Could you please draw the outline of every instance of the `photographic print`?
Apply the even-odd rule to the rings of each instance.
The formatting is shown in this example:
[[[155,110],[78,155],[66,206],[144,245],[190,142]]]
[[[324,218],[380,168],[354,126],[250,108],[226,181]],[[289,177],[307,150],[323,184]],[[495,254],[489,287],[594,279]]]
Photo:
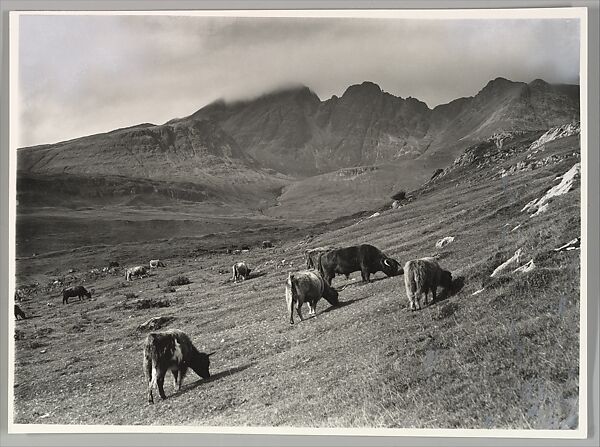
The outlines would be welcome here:
[[[465,436],[586,437],[585,266],[586,90],[586,10],[582,8],[509,10],[181,11],[10,12],[12,213],[11,296],[9,407],[11,432],[160,431]]]

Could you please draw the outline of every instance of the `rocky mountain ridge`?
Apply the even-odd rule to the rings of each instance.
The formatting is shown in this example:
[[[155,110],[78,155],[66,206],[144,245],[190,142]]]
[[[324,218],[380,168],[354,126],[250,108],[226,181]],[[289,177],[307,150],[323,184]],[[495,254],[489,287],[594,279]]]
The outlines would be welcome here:
[[[217,100],[185,118],[174,119],[162,125],[144,124],[55,144],[19,149],[18,168],[24,172],[122,175],[130,177],[189,181],[216,185],[223,181],[246,184],[269,181],[281,174],[305,177],[349,167],[374,165],[385,162],[421,159],[430,164],[432,169],[447,167],[466,147],[502,132],[544,130],[579,119],[579,87],[575,85],[552,85],[538,79],[528,84],[496,77],[474,96],[458,99],[432,109],[417,99],[396,97],[370,82],[349,86],[342,96],[321,101],[315,93],[303,86],[280,90],[252,100],[229,103]]]

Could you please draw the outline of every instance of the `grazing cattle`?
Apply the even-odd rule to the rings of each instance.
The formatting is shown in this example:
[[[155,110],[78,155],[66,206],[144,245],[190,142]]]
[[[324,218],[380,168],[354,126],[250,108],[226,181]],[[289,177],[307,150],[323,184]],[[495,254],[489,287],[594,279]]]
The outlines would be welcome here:
[[[162,261],[158,260],[150,260],[149,265],[150,269],[151,268],[165,267],[165,265]]]
[[[262,242],[262,246],[264,249],[268,248],[272,248],[273,246],[272,242],[270,240],[266,240]]]
[[[322,276],[329,285],[337,273],[347,275],[360,269],[363,282],[370,282],[370,275],[375,273],[381,271],[390,277],[399,275],[403,273],[403,269],[397,261],[384,255],[381,251],[372,245],[362,244],[362,245],[336,249],[323,253],[320,258],[320,264],[319,269]]]
[[[14,314],[16,319],[19,320],[19,318],[21,319],[25,319],[27,318],[23,310],[21,309],[19,305],[15,304],[14,307]]]
[[[452,277],[451,272],[442,269],[435,258],[429,257],[408,261],[404,267],[404,277],[406,292],[409,302],[410,309],[413,310],[421,309],[421,297],[424,292],[425,296],[425,304],[428,304],[428,294],[431,290],[433,297],[432,301],[436,301],[436,293],[438,285],[448,290],[452,285]]]
[[[240,262],[235,263],[232,268],[233,274],[233,280],[235,283],[239,279],[245,280],[249,277],[251,270],[244,261]]]
[[[92,297],[92,293],[82,286],[80,285],[71,287],[63,289],[62,296],[63,294],[63,301],[62,299],[63,304],[68,304],[68,298],[73,297],[78,297],[80,302],[83,296],[90,298]]]
[[[147,270],[145,266],[136,266],[131,268],[127,268],[125,278],[126,276],[126,281],[131,281],[133,277],[133,276],[137,276],[141,277],[147,275]]]
[[[338,296],[338,292],[334,289],[322,278],[320,274],[314,271],[305,270],[295,273],[289,273],[285,290],[288,313],[290,317],[290,324],[294,324],[293,311],[295,305],[297,313],[301,321],[304,320],[300,309],[305,301],[309,306],[309,314],[316,315],[316,307],[317,303],[321,297],[325,298],[333,307],[339,305]]]
[[[208,354],[198,351],[187,334],[179,330],[169,330],[167,331],[150,333],[145,340],[143,367],[148,388],[147,393],[148,403],[154,403],[153,394],[153,387],[157,386],[161,398],[166,399],[164,388],[164,380],[166,373],[170,370],[173,374],[175,390],[180,390],[188,368],[192,369],[195,373],[204,379],[210,379],[209,371],[210,361],[209,357],[215,352]]]

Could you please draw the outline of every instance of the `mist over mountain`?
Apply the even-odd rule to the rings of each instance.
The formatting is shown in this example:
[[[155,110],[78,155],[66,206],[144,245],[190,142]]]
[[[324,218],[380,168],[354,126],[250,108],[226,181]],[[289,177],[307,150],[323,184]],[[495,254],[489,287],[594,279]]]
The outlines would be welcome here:
[[[19,149],[18,168],[23,172],[107,175],[121,175],[129,177],[216,184],[225,183],[253,184],[281,174],[306,177],[349,167],[364,166],[393,161],[424,160],[436,168],[451,162],[462,150],[477,141],[503,131],[546,129],[579,118],[579,85],[551,85],[540,79],[526,83],[497,78],[490,82],[473,97],[460,98],[432,109],[418,99],[397,97],[384,91],[377,85],[368,81],[348,87],[342,96],[321,101],[307,86],[297,86],[278,90],[251,100],[228,103],[217,100],[185,118],[174,119],[162,125],[145,124],[59,143]]]

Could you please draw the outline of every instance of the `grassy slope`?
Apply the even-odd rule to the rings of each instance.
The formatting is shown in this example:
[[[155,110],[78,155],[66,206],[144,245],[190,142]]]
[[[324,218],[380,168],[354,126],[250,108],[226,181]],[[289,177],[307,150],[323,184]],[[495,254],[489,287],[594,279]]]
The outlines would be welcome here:
[[[458,293],[419,312],[409,313],[402,277],[386,278],[380,273],[372,284],[357,284],[358,272],[348,281],[334,278],[334,286],[349,285],[339,294],[344,306],[333,310],[321,300],[316,317],[289,327],[282,288],[288,271],[302,265],[303,240],[291,239],[272,250],[252,250],[242,256],[254,269],[267,274],[236,285],[229,282],[229,276],[218,274],[241,257],[215,253],[196,258],[180,256],[167,259],[168,267],[123,288],[122,277],[107,276],[94,282],[96,300],[61,306],[58,298],[42,294],[24,302],[24,309],[37,317],[16,323],[24,338],[16,342],[16,422],[57,423],[411,427],[512,428],[563,428],[576,425],[578,385],[579,283],[579,250],[548,255],[547,251],[579,235],[579,188],[554,201],[546,214],[531,219],[519,209],[550,187],[555,176],[566,172],[575,159],[502,178],[490,179],[499,168],[457,172],[442,179],[433,189],[399,210],[385,212],[379,217],[320,235],[310,245],[372,243],[402,261],[435,253],[435,241],[452,234],[457,240],[440,252],[441,262],[466,284]],[[169,326],[187,330],[200,349],[217,350],[211,369],[215,379],[205,383],[191,372],[181,393],[174,397],[169,378],[167,385],[168,400],[149,407],[145,402],[141,344],[145,336],[135,328],[149,317],[166,314],[177,317]],[[489,284],[489,273],[521,246],[526,262],[533,256],[539,268],[523,276],[507,275]],[[123,309],[124,293],[132,291],[144,298],[169,298],[172,307],[143,310]],[[168,295],[161,290],[168,280],[180,273],[189,276],[193,282]],[[548,149],[560,154],[579,149],[571,138]],[[72,261],[68,255],[55,258],[56,265],[66,268]],[[471,295],[484,284],[487,290],[475,296]],[[520,222],[518,231],[509,231]]]

